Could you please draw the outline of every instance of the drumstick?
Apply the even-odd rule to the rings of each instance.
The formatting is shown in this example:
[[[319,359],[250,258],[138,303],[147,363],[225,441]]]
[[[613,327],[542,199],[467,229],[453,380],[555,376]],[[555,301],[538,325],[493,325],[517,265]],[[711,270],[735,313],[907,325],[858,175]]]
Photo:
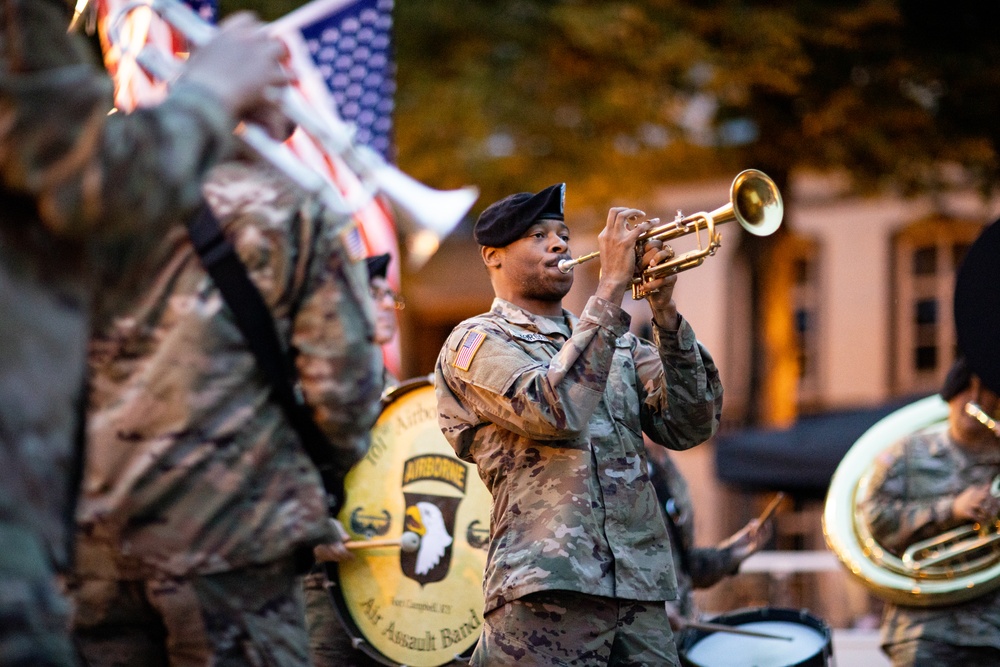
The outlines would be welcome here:
[[[778,492],[773,498],[758,518],[759,523],[763,524],[775,511],[786,496],[783,492]]]
[[[793,637],[778,635],[756,631],[746,630],[723,624],[694,621],[685,621],[685,626],[693,629],[714,632],[721,632],[761,638],[776,639],[789,641],[793,641]]]
[[[356,550],[385,547],[398,547],[405,552],[412,552],[418,550],[420,545],[420,537],[416,533],[410,532],[404,532],[400,538],[392,538],[365,540],[348,541],[343,543],[346,548],[352,550]]]

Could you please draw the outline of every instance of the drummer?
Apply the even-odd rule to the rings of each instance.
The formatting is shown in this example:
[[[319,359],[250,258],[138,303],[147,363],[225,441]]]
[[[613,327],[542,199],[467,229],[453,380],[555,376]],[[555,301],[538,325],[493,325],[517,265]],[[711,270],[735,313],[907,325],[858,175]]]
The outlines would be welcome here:
[[[395,337],[398,330],[397,312],[405,307],[405,302],[402,296],[392,288],[388,281],[387,272],[391,259],[391,255],[387,253],[366,258],[370,291],[375,307],[376,313],[374,343],[385,346],[391,343]],[[383,394],[399,385],[399,381],[386,366],[383,384]]]
[[[683,630],[688,620],[697,620],[699,615],[694,597],[694,589],[705,589],[737,573],[742,562],[755,553],[770,539],[774,529],[773,516],[763,520],[753,519],[739,530],[715,546],[696,546],[694,509],[688,483],[666,449],[647,443],[646,452],[651,481],[662,509],[670,537],[670,544],[678,587],[678,599],[665,604],[672,629],[676,632]]]
[[[318,565],[304,579],[306,625],[309,633],[311,658],[315,667],[352,667],[373,666],[378,664],[353,647],[350,636],[338,619],[331,597],[325,586],[326,580],[323,567]],[[397,311],[404,307],[404,300],[390,286],[387,279],[387,272],[392,256],[387,253],[366,258],[370,291],[376,310],[374,342],[379,345],[389,344],[395,338],[398,328]],[[352,557],[347,548],[327,548],[316,554],[321,560],[342,561]],[[383,394],[400,383],[386,367],[383,379]],[[345,541],[348,536],[338,522],[338,529]]]

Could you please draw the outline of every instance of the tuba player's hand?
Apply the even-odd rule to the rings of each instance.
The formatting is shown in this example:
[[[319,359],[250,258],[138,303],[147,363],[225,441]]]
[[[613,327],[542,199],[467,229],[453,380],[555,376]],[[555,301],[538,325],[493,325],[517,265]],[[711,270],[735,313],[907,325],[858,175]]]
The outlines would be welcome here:
[[[1000,512],[1000,499],[993,496],[990,490],[990,485],[986,484],[967,488],[956,497],[952,505],[952,513],[955,518],[964,521],[971,521],[986,523],[993,521]]]

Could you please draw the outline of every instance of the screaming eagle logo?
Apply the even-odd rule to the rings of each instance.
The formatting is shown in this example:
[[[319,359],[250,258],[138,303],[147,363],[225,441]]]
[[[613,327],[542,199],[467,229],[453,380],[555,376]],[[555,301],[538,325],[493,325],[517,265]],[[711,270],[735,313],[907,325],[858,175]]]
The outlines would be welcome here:
[[[454,537],[454,528],[458,506],[463,498],[426,493],[407,492],[404,487],[419,481],[442,482],[459,490],[465,496],[467,469],[463,462],[444,456],[431,454],[414,457],[404,463],[402,486],[406,505],[404,531],[413,532],[420,537],[419,547],[415,552],[400,551],[400,561],[403,574],[421,585],[440,581],[446,577],[450,567]]]

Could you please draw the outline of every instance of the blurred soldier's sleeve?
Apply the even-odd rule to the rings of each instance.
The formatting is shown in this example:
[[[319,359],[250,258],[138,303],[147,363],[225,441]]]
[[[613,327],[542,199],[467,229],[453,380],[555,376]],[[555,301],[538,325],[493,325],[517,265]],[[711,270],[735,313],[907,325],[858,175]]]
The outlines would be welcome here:
[[[721,421],[722,399],[723,392],[718,370],[709,352],[698,342],[691,326],[681,317],[677,331],[662,330],[654,324],[655,347],[641,340],[633,352],[640,394],[640,414],[643,432],[655,442],[673,449],[686,449],[702,443],[715,433]]]
[[[951,508],[956,496],[913,494],[915,480],[910,478],[910,470],[920,462],[910,461],[912,454],[904,441],[888,449],[876,460],[868,487],[869,494],[860,500],[859,509],[873,536],[882,546],[899,556],[912,542],[936,535],[945,530],[957,526],[960,522],[953,518]]]
[[[57,234],[86,237],[98,228],[104,232],[134,231],[139,226],[172,220],[195,206],[200,198],[199,182],[229,143],[232,123],[210,91],[188,83],[178,83],[166,101],[157,108],[107,116],[112,107],[112,83],[105,71],[94,63],[83,38],[65,33],[69,18],[65,0],[0,0],[0,187],[35,203],[42,222]]]
[[[369,294],[365,262],[351,259],[332,220],[323,227],[328,238],[319,240],[330,249],[326,259],[315,263],[310,292],[295,318],[292,343],[298,351],[296,361],[306,399],[313,408],[317,422],[337,449],[333,454],[345,470],[364,455],[367,449],[369,432],[379,414],[384,368],[381,348],[372,341],[374,333],[374,308]]]

